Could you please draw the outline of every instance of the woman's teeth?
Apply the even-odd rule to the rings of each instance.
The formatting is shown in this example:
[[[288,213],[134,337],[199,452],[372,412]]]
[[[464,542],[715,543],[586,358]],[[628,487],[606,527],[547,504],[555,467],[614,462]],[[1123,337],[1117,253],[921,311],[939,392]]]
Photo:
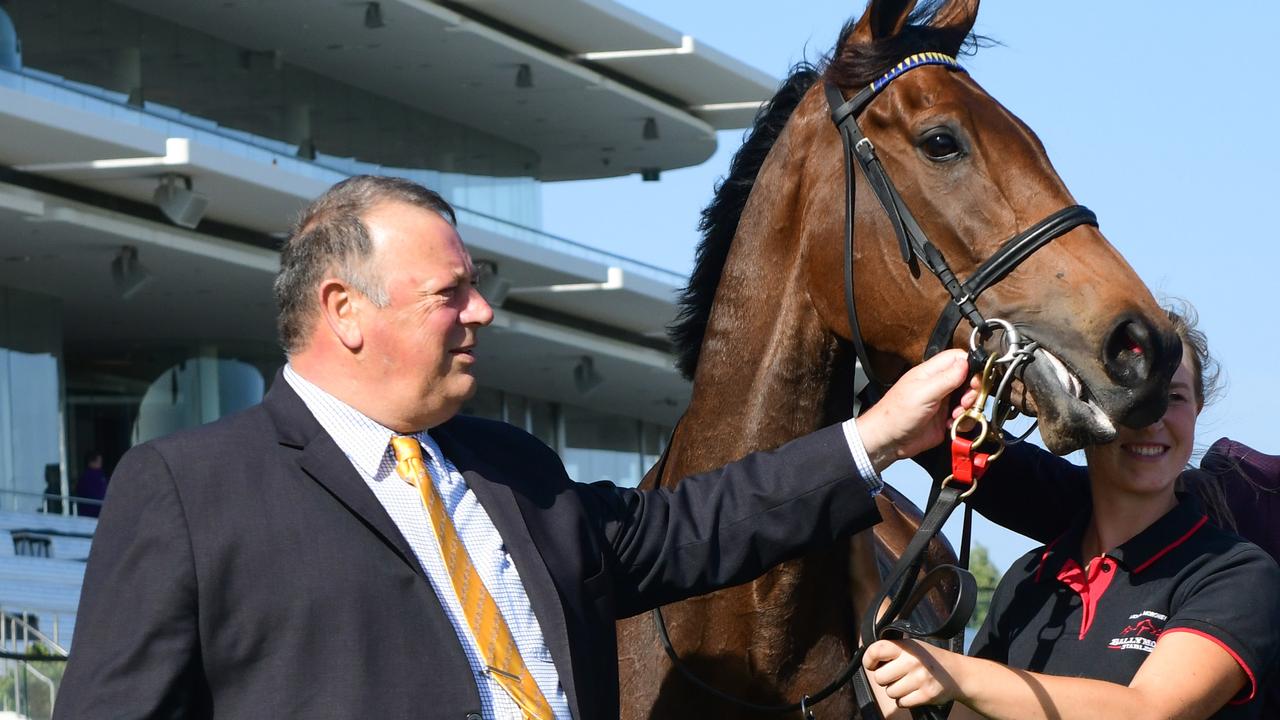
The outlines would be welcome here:
[[[1129,452],[1142,456],[1153,457],[1161,455],[1168,449],[1162,445],[1127,445],[1123,447]]]

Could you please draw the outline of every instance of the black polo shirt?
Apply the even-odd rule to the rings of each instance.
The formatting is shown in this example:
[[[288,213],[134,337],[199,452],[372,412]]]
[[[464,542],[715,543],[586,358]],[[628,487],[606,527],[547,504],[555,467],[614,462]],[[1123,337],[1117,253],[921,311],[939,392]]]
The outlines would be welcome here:
[[[1210,523],[1195,499],[1179,495],[1179,505],[1134,538],[1086,564],[1080,554],[1086,517],[1051,544],[1026,554],[1009,569],[994,594],[988,616],[971,645],[972,654],[1023,669],[1055,675],[1085,677],[1127,685],[1163,633],[1192,632],[1221,645],[1241,666],[1248,677],[1245,689],[1213,718],[1255,718],[1260,707],[1253,700],[1261,683],[1270,681],[1280,650],[1280,633],[1275,622],[1280,601],[1280,570],[1272,558],[1256,546]]]

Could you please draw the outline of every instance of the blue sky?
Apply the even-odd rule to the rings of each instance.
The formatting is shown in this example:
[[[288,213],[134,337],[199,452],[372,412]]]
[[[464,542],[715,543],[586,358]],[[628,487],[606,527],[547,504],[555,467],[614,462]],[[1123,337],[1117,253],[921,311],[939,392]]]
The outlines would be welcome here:
[[[1001,43],[962,61],[979,83],[1036,131],[1075,198],[1098,213],[1102,230],[1159,297],[1181,297],[1194,304],[1224,373],[1224,393],[1200,417],[1197,440],[1204,447],[1226,435],[1272,453],[1280,453],[1276,406],[1280,403],[1280,381],[1276,373],[1280,311],[1280,234],[1275,227],[1277,158],[1280,154],[1280,84],[1276,79],[1274,28],[1280,27],[1280,3],[1262,0],[1223,3],[987,0],[979,13],[977,31]],[[636,177],[545,185],[543,226],[549,231],[686,274],[692,265],[698,216],[741,140],[741,131],[720,132],[718,152],[702,166],[663,174],[660,183],[643,183]],[[815,59],[830,48],[843,21],[864,9],[861,1],[792,3],[781,16],[776,2],[712,0],[622,0],[624,4],[780,78],[796,60]],[[983,522],[976,533],[1002,569],[1034,544]],[[926,484],[913,467],[891,469],[887,479],[922,502]]]

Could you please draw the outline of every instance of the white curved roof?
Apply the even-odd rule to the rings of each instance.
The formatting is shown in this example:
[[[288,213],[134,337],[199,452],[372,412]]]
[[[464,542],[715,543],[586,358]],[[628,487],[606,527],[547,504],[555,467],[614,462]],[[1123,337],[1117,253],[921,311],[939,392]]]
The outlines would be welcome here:
[[[366,27],[367,3],[342,0],[227,0],[215,3],[192,0],[120,0],[127,6],[201,31],[245,48],[279,52],[287,62],[533,149],[542,158],[538,178],[550,180],[614,176],[649,168],[672,169],[700,163],[716,150],[715,130],[746,126],[760,102],[773,95],[776,79],[610,0],[463,0],[441,4],[424,0],[380,0],[381,26]],[[517,87],[516,75],[522,65],[528,66],[533,87]],[[656,124],[657,138],[644,137],[648,118]]]

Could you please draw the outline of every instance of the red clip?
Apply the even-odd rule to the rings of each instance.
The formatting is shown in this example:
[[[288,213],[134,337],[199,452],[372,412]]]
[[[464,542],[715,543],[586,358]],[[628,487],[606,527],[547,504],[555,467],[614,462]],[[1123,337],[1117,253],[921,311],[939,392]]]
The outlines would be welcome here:
[[[991,453],[973,451],[973,441],[957,437],[952,440],[952,476],[955,481],[969,486],[976,480],[980,479],[986,470]]]

